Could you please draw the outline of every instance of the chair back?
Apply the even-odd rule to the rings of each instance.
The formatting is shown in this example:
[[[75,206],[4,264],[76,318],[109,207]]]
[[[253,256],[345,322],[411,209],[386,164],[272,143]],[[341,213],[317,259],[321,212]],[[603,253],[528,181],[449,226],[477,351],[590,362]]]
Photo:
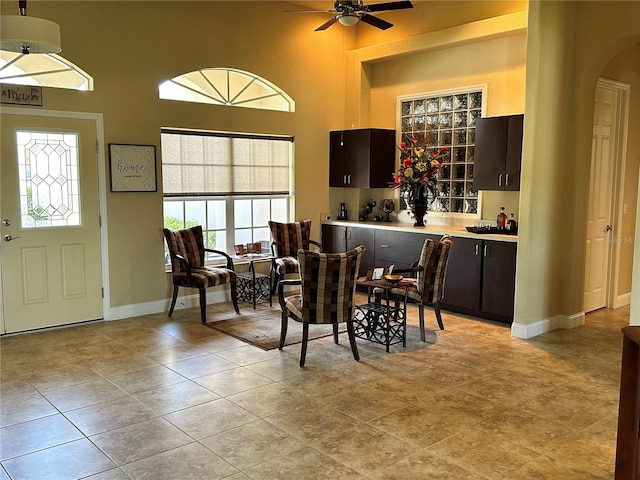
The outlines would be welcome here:
[[[269,221],[269,225],[272,241],[275,248],[274,255],[279,258],[284,257],[295,257],[299,249],[308,250],[310,245],[311,223],[310,219],[290,223],[281,223]]]
[[[171,258],[172,266],[172,270],[173,274],[186,272],[186,269],[176,257],[176,255],[180,255],[189,261],[191,268],[200,268],[204,266],[204,240],[201,226],[195,226],[188,229],[180,230],[175,230],[163,229],[163,231],[168,247]]]
[[[421,296],[421,303],[427,304],[439,302],[444,297],[445,278],[449,255],[453,240],[449,235],[445,235],[438,241],[428,239],[424,242],[418,265],[422,269],[418,272],[417,289]]]
[[[298,260],[300,264],[302,308],[302,318],[304,322],[315,324],[325,323],[340,323],[353,319],[356,285],[359,268],[366,248],[361,245],[354,249],[343,253],[328,254],[303,250],[298,250]]]

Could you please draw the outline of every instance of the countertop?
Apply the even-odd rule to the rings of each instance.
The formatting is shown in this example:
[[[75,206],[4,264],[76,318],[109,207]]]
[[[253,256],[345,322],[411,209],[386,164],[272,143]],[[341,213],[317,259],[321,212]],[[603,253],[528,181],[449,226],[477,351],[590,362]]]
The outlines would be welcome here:
[[[461,237],[488,240],[492,240],[517,243],[518,239],[518,235],[504,234],[481,234],[468,232],[463,226],[431,225],[428,224],[424,227],[413,227],[410,223],[392,222],[366,222],[343,220],[332,220],[330,221],[322,221],[322,224],[341,226],[348,226],[362,228],[381,229],[422,234],[442,235],[448,234],[454,237]]]

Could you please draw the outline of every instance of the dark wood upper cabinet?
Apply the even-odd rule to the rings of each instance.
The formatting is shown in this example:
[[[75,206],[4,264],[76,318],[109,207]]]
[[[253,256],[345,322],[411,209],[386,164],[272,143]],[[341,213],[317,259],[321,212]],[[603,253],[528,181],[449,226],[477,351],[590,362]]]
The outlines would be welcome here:
[[[476,120],[474,162],[474,189],[479,190],[503,190],[516,191],[520,189],[520,177],[524,115],[512,115],[509,116],[482,118]]]
[[[396,148],[395,141],[395,131],[383,129],[355,129],[355,130],[330,131],[330,164],[329,187],[379,188],[386,188],[392,180],[392,175],[395,169]]]

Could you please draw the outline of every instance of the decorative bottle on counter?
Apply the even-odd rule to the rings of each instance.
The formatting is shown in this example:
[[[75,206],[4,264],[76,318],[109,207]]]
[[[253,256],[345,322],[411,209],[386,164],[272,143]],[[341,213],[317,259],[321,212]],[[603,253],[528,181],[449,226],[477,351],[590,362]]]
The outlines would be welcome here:
[[[514,213],[511,213],[510,216],[508,223],[509,230],[512,232],[517,232],[517,221],[515,220]]]
[[[498,214],[497,219],[497,226],[498,230],[505,230],[507,226],[507,216],[505,213],[505,207],[501,207],[500,213]]]

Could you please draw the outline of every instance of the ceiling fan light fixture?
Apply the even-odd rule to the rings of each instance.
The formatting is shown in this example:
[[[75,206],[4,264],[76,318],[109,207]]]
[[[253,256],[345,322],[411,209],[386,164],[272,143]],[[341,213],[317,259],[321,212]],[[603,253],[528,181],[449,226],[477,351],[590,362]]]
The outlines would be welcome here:
[[[356,24],[359,20],[359,17],[355,15],[343,14],[338,17],[338,22],[344,26],[352,26]]]
[[[60,28],[58,24],[47,20],[34,17],[29,17],[25,15],[2,15],[0,18],[0,50],[22,53],[44,54],[57,53],[61,52],[61,45]]]

